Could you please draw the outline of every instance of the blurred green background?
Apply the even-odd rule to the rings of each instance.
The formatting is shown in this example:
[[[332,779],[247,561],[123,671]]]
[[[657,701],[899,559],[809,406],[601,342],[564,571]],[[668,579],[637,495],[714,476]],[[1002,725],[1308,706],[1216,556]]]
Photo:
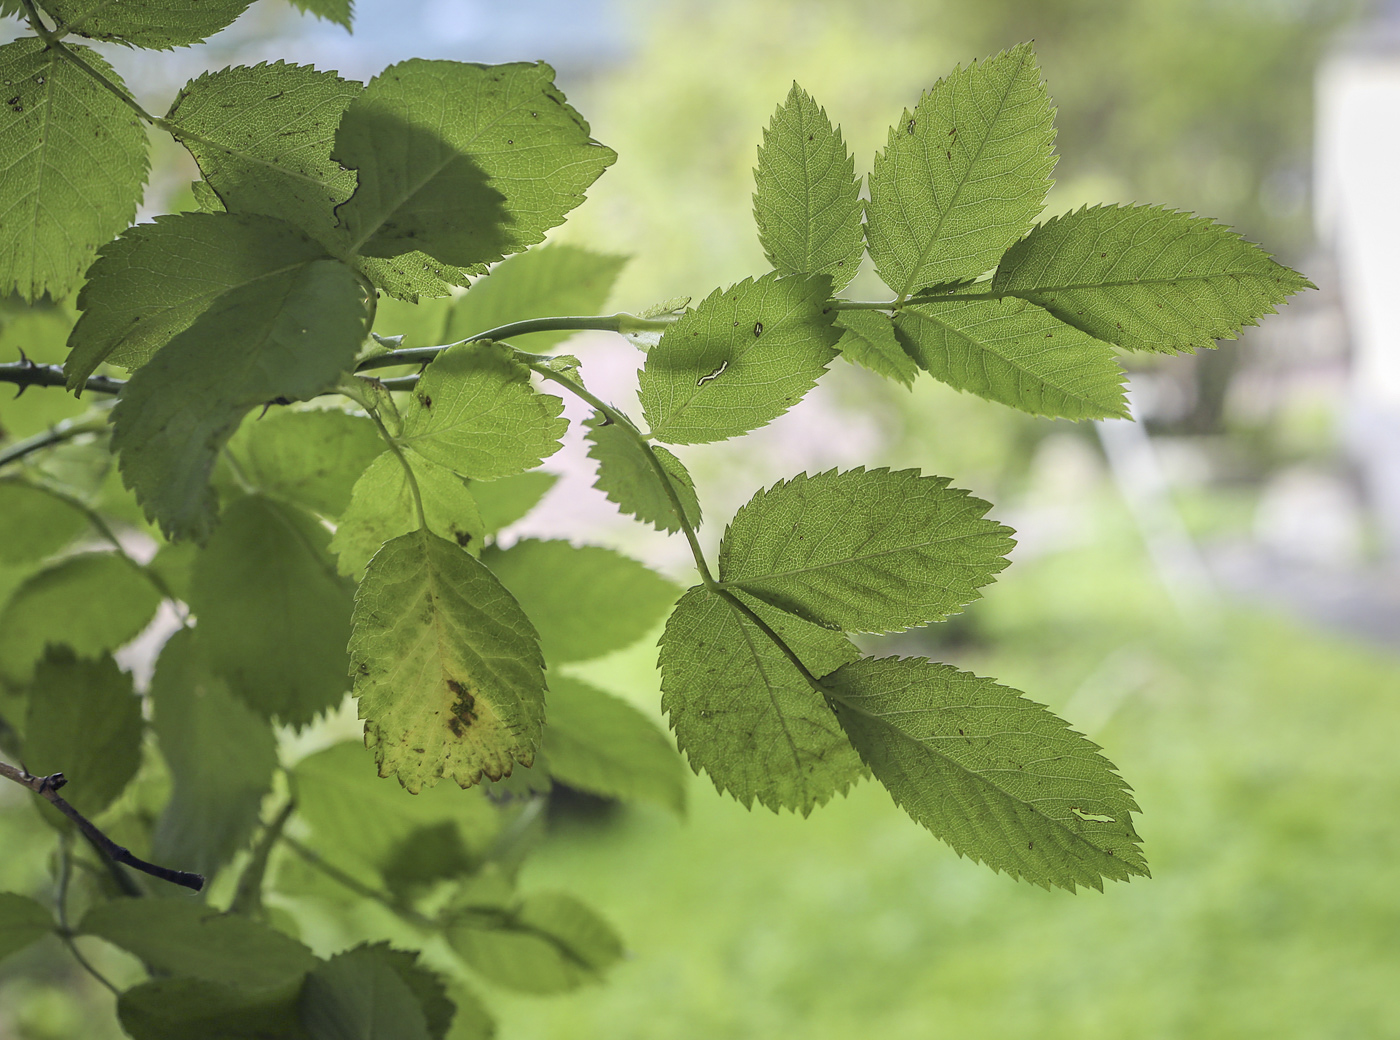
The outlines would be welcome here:
[[[1149,551],[1156,530],[1143,508],[1167,515],[1177,546],[1255,545],[1270,482],[1287,465],[1345,475],[1335,433],[1338,402],[1276,394],[1262,403],[1238,391],[1297,342],[1265,328],[1206,356],[1141,363],[1138,377],[1178,403],[1148,414],[1172,491],[1133,509],[1090,428],[1030,419],[923,381],[910,393],[839,363],[821,391],[747,450],[702,449],[688,455],[714,527],[761,483],[812,465],[921,466],[993,499],[996,516],[1023,530],[1022,552],[984,599],[948,625],[869,645],[872,652],[927,653],[1025,690],[1102,744],[1136,790],[1153,879],[1072,896],[1023,886],[960,858],[910,822],[872,782],[805,820],[745,810],[696,777],[684,822],[643,806],[554,815],[550,835],[527,867],[527,882],[576,890],[619,926],[632,954],[604,985],[555,999],[491,994],[505,1038],[909,1037],[1366,1038],[1400,1035],[1399,769],[1392,744],[1400,728],[1400,632],[1369,642],[1210,582],[1182,584]],[[561,86],[620,158],[558,238],[632,256],[613,303],[628,309],[726,284],[765,269],[750,217],[751,171],[761,130],[795,78],[826,107],[865,170],[900,112],[953,66],[1033,38],[1058,113],[1060,159],[1052,210],[1101,201],[1158,203],[1217,217],[1310,275],[1323,289],[1292,308],[1313,317],[1336,290],[1310,234],[1313,71],[1338,38],[1373,12],[1347,0],[801,0],[711,0],[705,3],[518,4],[510,53],[474,51],[467,37],[452,56],[466,60],[544,57],[561,67]],[[83,1016],[111,999],[76,979],[57,949],[42,948],[0,965],[0,1039],[93,1036]],[[265,2],[210,64],[249,52],[306,58],[294,35],[311,31],[292,11]],[[589,677],[655,712],[654,651],[649,643],[586,669]],[[0,791],[7,849],[40,841],[43,829],[18,792]],[[601,21],[576,35],[616,42],[593,57],[544,32],[549,19]],[[41,876],[0,856],[0,885],[39,889]],[[423,17],[489,17],[487,4],[437,3]],[[1332,561],[1342,573],[1375,568],[1362,519],[1359,555]],[[622,341],[589,342],[628,369],[636,363]],[[415,6],[359,0],[361,20]],[[388,44],[363,22],[354,40],[368,55]],[[376,67],[415,52],[410,33],[399,52],[368,60]],[[190,173],[177,167],[154,178],[169,191]],[[879,295],[867,270],[849,295]]]

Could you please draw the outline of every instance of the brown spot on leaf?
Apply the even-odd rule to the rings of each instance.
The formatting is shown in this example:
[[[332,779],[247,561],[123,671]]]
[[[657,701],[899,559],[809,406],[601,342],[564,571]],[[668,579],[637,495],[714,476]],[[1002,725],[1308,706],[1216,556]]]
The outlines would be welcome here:
[[[465,685],[454,679],[447,679],[447,685],[456,698],[450,709],[451,715],[447,723],[450,730],[459,738],[463,736],[467,728],[477,721],[474,696],[468,691]]]

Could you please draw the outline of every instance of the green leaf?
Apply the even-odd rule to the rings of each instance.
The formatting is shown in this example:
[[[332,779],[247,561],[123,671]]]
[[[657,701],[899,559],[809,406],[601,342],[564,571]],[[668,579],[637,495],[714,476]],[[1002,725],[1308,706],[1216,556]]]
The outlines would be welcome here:
[[[182,88],[166,117],[180,128],[176,135],[196,160],[206,181],[230,212],[264,214],[287,221],[334,250],[348,247],[347,233],[336,225],[335,207],[350,197],[356,189],[356,175],[331,160],[330,154],[341,115],[363,89],[361,83],[343,79],[334,73],[278,61],[205,73]]]
[[[385,955],[388,951],[381,947],[363,945],[340,954],[319,965],[308,977],[300,999],[300,1014],[313,1040],[429,1040],[430,1034],[424,1011],[413,991]]]
[[[50,912],[37,902],[25,896],[11,892],[0,892],[0,960],[25,948],[55,929],[55,923]]]
[[[154,971],[183,978],[198,979],[250,991],[282,990],[295,984],[318,964],[307,947],[282,933],[244,916],[222,913],[197,901],[180,899],[127,899],[97,904],[84,917],[78,930],[84,934],[97,936],[135,955]]]
[[[62,772],[68,781],[61,795],[83,815],[94,816],[112,803],[135,775],[141,763],[142,718],[140,700],[134,693],[130,674],[121,671],[109,655],[92,660],[77,659],[66,646],[51,646],[37,667],[29,693],[24,745],[25,765],[35,776]]]
[[[352,26],[353,0],[291,0],[294,6],[319,18],[341,25],[350,31]]]
[[[349,504],[356,479],[385,447],[371,419],[334,409],[310,411],[281,410],[245,420],[228,445],[244,479],[264,493],[331,518],[339,517]]]
[[[422,375],[403,416],[401,442],[431,460],[473,479],[490,480],[526,471],[557,451],[568,421],[562,418],[563,402],[557,397],[537,392],[530,383],[529,370],[515,360],[509,347],[484,342],[454,346],[438,355]]]
[[[338,571],[360,581],[372,556],[387,542],[420,527],[411,487],[402,464],[392,451],[385,451],[369,465],[355,483],[350,504],[341,518],[329,548],[338,555]],[[478,555],[486,532],[475,501],[465,481],[446,468],[409,452],[404,455],[416,479],[429,531]]]
[[[870,180],[867,231],[870,254],[882,279],[902,298],[930,285],[978,275],[994,267],[1005,250],[1028,230],[1044,204],[1053,165],[1053,112],[1030,44],[1022,44],[995,57],[958,69],[923,95],[912,116],[907,110],[889,133],[886,150],[876,156]]]
[[[897,339],[892,318],[883,312],[868,310],[848,310],[838,312],[835,325],[843,331],[836,348],[847,360],[860,365],[886,378],[892,379],[906,386],[911,386],[918,372],[918,366]]]
[[[418,951],[393,949],[386,943],[379,943],[357,949],[371,949],[378,961],[388,965],[409,988],[423,1013],[429,1036],[436,1040],[443,1040],[452,1025],[456,1009],[447,994],[447,987],[439,974],[424,967],[419,963],[420,957]]]
[[[232,695],[226,683],[211,673],[200,657],[196,632],[185,628],[172,636],[161,652],[149,692],[154,715],[153,729],[170,771],[173,791],[155,827],[151,856],[159,862],[180,864],[181,868],[212,876],[244,847],[257,824],[263,797],[270,791],[277,758],[275,735],[263,720]]]
[[[833,357],[840,331],[831,327],[834,313],[824,310],[831,282],[825,275],[780,277],[774,272],[755,281],[748,279],[724,291],[718,290],[665,331],[658,345],[648,352],[640,380],[640,394],[646,419],[654,436],[666,442],[684,444],[722,440],[761,427],[787,410],[812,388]]]
[[[24,564],[43,559],[63,548],[87,528],[88,518],[70,503],[42,488],[18,479],[8,478],[0,480],[0,564]]]
[[[697,586],[684,595],[666,624],[660,655],[662,706],[693,769],[707,772],[718,790],[729,793],[748,808],[755,799],[775,812],[784,807],[806,814],[844,791],[862,774],[859,759],[823,699],[761,629],[726,597]],[[737,593],[738,597],[782,638],[811,673],[818,678],[855,659],[859,652],[845,637]]]
[[[185,213],[156,217],[154,223],[136,225],[103,247],[77,300],[82,313],[69,338],[71,353],[65,365],[69,389],[76,390],[103,361],[134,369],[146,364],[163,345],[190,327],[203,312],[226,301],[230,293],[246,288],[259,294],[295,276],[307,264],[326,255],[323,247],[283,222],[253,215],[220,213]]]
[[[832,293],[841,291],[855,276],[864,252],[863,205],[860,199],[860,181],[838,127],[834,130],[825,111],[795,81],[784,104],[778,107],[764,135],[755,172],[754,214],[765,256],[780,274],[826,274],[832,278]]]
[[[491,548],[482,553],[482,560],[514,596],[538,632],[543,653],[551,666],[594,658],[627,647],[648,633],[661,619],[682,590],[646,566],[615,551],[595,546],[576,547],[566,541],[527,539],[506,550]]]
[[[252,1040],[308,1040],[296,1009],[300,985],[268,990],[251,991],[200,979],[158,978],[137,985],[120,994],[116,1009],[123,1029],[135,1040]]]
[[[558,479],[556,475],[537,471],[533,471],[491,481],[472,481],[470,490],[477,503],[486,535],[492,535],[527,515],[554,485]]]
[[[681,815],[685,809],[686,779],[682,762],[667,735],[629,703],[578,680],[560,676],[551,677],[548,702],[549,717],[541,750],[555,779],[570,786],[606,798],[653,801]]]
[[[1243,326],[1254,324],[1292,294],[1313,285],[1234,232],[1205,218],[1151,206],[1096,206],[1058,217],[1035,229],[1005,254],[992,281],[991,291],[1028,300],[1094,337],[1129,349],[1184,353],[1213,346],[1218,338],[1235,339]]]
[[[622,957],[623,944],[611,927],[592,910],[569,895],[559,893],[540,893],[527,897],[506,914],[465,916],[447,930],[448,941],[465,962],[492,982],[524,992],[543,994],[567,991],[600,979],[601,973]]]
[[[348,688],[345,675],[352,593],[348,583],[335,574],[328,551],[329,533],[312,518],[294,508],[254,495],[234,501],[195,564],[190,603],[199,620],[198,640],[210,669],[240,698],[262,716],[300,727],[340,702]]]
[[[826,680],[837,715],[866,764],[906,812],[961,854],[1044,887],[1102,887],[1102,879],[1123,880],[1148,873],[1129,814],[1139,811],[1121,777],[1093,744],[1039,704],[996,682],[923,659],[865,659],[842,668]]]
[[[928,302],[901,308],[894,323],[904,345],[917,364],[948,385],[1034,414],[1073,419],[1127,417],[1128,412],[1122,384],[1125,378],[1110,347],[1034,305],[1014,298],[1005,300]]]
[[[465,788],[486,775],[494,780],[510,774],[515,763],[532,764],[544,721],[543,661],[535,628],[506,589],[485,566],[454,543],[419,530],[393,539],[372,559],[356,597],[350,651],[354,688],[366,726],[366,744],[375,749],[381,776],[395,775],[413,793],[447,776]]]
[[[60,28],[85,37],[152,49],[166,49],[195,44],[228,26],[246,10],[252,0],[200,0],[196,2],[164,0],[121,0],[117,4],[107,0],[44,0],[43,8],[58,21]]]
[[[553,83],[553,70],[543,63],[490,66],[414,59],[391,66],[369,83],[341,120],[332,157],[359,174],[359,188],[337,214],[350,231],[353,249],[368,256],[389,257],[418,250],[446,264],[468,267],[502,258],[539,241],[583,200],[583,192],[617,156],[591,139],[586,122],[566,102]]]
[[[734,517],[720,548],[720,580],[820,625],[850,631],[891,632],[942,619],[978,597],[978,588],[993,581],[1014,544],[1010,529],[984,518],[991,504],[949,486],[949,478],[921,476],[916,470],[857,469],[843,472],[832,470],[809,478],[805,473],[758,492]]]
[[[130,561],[113,553],[86,553],[66,558],[23,581],[0,611],[0,676],[20,684],[32,676],[34,663],[43,653],[45,645],[57,639],[84,657],[119,648],[139,634],[153,617],[161,597]]]
[[[597,253],[570,245],[548,245],[509,257],[472,285],[469,291],[453,303],[443,341],[455,341],[474,336],[512,322],[535,318],[569,315],[591,315],[599,313],[607,303],[617,277],[627,261],[626,257]],[[575,334],[569,331],[531,334],[528,342],[531,350],[542,353]]]
[[[352,362],[367,329],[361,287],[352,270],[337,261],[313,261],[270,285],[250,284],[230,292],[169,343],[126,384],[113,415],[112,450],[120,452],[123,480],[169,537],[205,540],[214,526],[215,495],[206,485],[216,456],[247,410],[276,398],[305,399],[322,392]]]
[[[4,118],[0,123],[0,266],[0,297],[14,292],[30,302],[47,293],[56,299],[65,296],[76,286],[99,247],[129,223],[135,213],[148,170],[146,133],[136,114],[86,72],[30,36],[0,46],[0,82],[3,86]],[[85,46],[66,44],[71,51],[123,90],[122,81],[103,58]]]
[[[681,522],[647,451],[620,425],[607,420],[600,412],[584,422],[588,431],[586,438],[591,445],[587,454],[598,462],[597,478],[593,486],[601,491],[623,511],[656,528],[674,533],[681,531]],[[685,518],[693,528],[699,528],[702,517],[692,478],[678,458],[664,447],[652,446],[651,451],[659,462],[681,504]]]

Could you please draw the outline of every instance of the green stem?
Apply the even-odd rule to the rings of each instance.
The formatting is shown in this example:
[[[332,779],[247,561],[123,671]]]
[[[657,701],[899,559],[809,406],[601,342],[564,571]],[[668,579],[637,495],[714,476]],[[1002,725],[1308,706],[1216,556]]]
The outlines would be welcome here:
[[[120,997],[121,991],[89,962],[76,945],[75,934],[68,923],[66,903],[71,874],[71,862],[70,835],[65,833],[60,838],[60,869],[56,899],[56,908],[59,926],[59,935],[79,965],[101,984],[116,996]]]
[[[374,422],[381,436],[402,467],[412,495],[420,529],[425,531],[428,529],[420,490],[413,470],[401,448],[384,425],[376,410],[369,410],[368,415]]]
[[[829,304],[827,310],[887,310],[891,311],[897,309],[900,305],[900,301],[895,300],[889,301],[855,301],[840,299],[832,299]]]
[[[0,451],[0,468],[18,461],[35,452],[67,441],[82,434],[92,432],[100,432],[106,428],[107,424],[105,413],[93,416],[86,416],[70,420],[64,420],[47,430],[15,443]]]
[[[403,904],[389,895],[361,882],[357,879],[326,861],[319,854],[292,837],[283,835],[281,839],[284,845],[326,876],[363,898],[379,903],[402,919],[418,927],[431,930],[436,929],[437,923],[430,918]]]
[[[291,798],[265,827],[247,865],[240,876],[228,912],[257,915],[262,909],[262,887],[272,851],[278,841],[284,838],[284,828],[295,810],[295,802]]]

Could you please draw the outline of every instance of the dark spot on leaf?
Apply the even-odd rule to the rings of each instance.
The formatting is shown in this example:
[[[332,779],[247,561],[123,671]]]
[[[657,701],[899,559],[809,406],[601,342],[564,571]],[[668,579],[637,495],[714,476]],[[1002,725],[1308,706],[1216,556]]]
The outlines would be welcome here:
[[[465,548],[473,538],[470,532],[458,530],[453,532],[456,543]]]
[[[756,322],[754,326],[754,333],[755,337],[761,336],[763,330],[763,326],[761,322]]]
[[[432,405],[432,400],[430,396],[425,394],[418,394],[417,396],[420,403],[425,409],[431,409]]]
[[[906,128],[909,135],[915,135],[916,120],[912,117],[908,123]]]
[[[448,726],[456,736],[461,737],[466,729],[478,720],[474,710],[475,698],[462,683],[454,679],[447,679],[447,685],[456,698],[451,707],[452,716],[448,721]]]

